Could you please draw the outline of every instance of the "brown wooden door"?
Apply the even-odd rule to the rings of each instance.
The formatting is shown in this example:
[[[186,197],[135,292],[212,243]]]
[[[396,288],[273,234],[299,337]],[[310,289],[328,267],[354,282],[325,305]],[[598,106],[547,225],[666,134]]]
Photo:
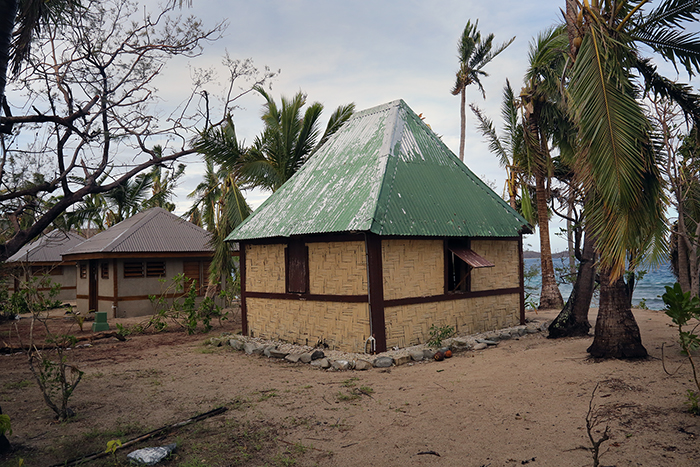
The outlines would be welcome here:
[[[89,311],[97,311],[98,303],[98,262],[95,260],[90,260],[88,268],[89,287],[88,298],[88,307]]]

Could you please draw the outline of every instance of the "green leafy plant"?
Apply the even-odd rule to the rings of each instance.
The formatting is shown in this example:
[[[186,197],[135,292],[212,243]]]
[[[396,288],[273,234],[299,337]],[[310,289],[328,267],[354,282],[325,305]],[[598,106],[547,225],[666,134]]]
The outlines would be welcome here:
[[[5,414],[0,414],[0,435],[4,435],[7,434],[11,435],[12,433],[11,424],[11,420],[9,416]]]
[[[665,286],[666,292],[661,296],[667,308],[665,312],[677,326],[682,353],[687,357],[692,369],[693,376],[697,391],[689,390],[687,395],[688,399],[687,403],[690,407],[690,412],[696,414],[700,414],[700,382],[698,378],[696,366],[693,357],[692,352],[700,348],[700,340],[696,332],[697,329],[700,324],[700,298],[691,296],[690,292],[683,293],[680,284],[676,282],[673,286]],[[684,330],[684,326],[689,326],[693,326],[690,331]]]
[[[211,321],[214,317],[220,322],[228,317],[211,298],[206,297],[197,306],[197,292],[198,286],[196,281],[191,281],[183,274],[179,274],[170,281],[162,280],[161,282],[166,285],[162,293],[158,296],[153,295],[149,296],[155,311],[153,315],[142,329],[144,330],[151,327],[158,331],[166,329],[169,321],[185,329],[188,334],[194,334],[201,323],[204,332],[209,332],[212,328]]]
[[[31,314],[28,360],[30,369],[42,393],[46,405],[55,412],[58,420],[64,420],[73,415],[73,411],[68,407],[68,401],[82,378],[83,372],[76,366],[70,363],[65,355],[65,351],[77,343],[75,336],[68,334],[54,334],[49,326],[49,317],[47,310],[54,308],[57,302],[55,298],[60,290],[60,284],[53,283],[47,275],[39,277],[32,277],[27,281],[23,283],[21,289],[14,294],[20,294],[24,304]],[[45,345],[36,345],[34,328],[38,325],[43,327],[45,338]],[[48,294],[44,294],[42,290],[48,290]]]
[[[81,315],[80,312],[78,312],[72,309],[72,307],[66,307],[67,312],[69,313],[72,318],[77,324],[79,327],[81,332],[85,330],[83,328],[85,320],[85,316]]]
[[[442,341],[451,337],[455,334],[455,330],[453,326],[447,325],[436,327],[433,323],[429,330],[430,336],[427,342],[427,345],[434,348],[438,348],[442,346]]]
[[[107,447],[105,451],[105,453],[109,453],[112,457],[115,465],[119,465],[118,464],[116,457],[116,451],[121,447],[123,443],[120,439],[113,439],[107,442]]]

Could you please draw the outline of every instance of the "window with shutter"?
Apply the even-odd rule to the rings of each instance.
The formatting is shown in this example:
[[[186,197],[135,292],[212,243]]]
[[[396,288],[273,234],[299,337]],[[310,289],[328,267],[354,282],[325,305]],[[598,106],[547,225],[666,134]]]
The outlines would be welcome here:
[[[136,262],[124,262],[124,278],[138,278],[144,276],[143,265],[144,264],[140,261]]]
[[[146,262],[146,277],[160,277],[166,275],[165,266],[165,262],[161,261],[156,262]]]

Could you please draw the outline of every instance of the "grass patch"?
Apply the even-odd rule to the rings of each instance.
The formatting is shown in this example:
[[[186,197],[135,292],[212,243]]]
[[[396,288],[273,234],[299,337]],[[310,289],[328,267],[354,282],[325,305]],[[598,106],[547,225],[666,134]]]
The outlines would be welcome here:
[[[4,388],[8,390],[18,390],[26,388],[31,386],[35,383],[29,380],[21,380],[16,382],[12,382],[4,384]]]
[[[349,379],[344,381],[341,383],[343,387],[351,388],[352,387],[356,386],[357,381],[359,381],[359,378],[357,377],[353,377]]]
[[[258,400],[258,402],[262,402],[264,401],[272,398],[278,396],[277,391],[277,389],[268,389],[270,390],[266,390],[258,391],[262,394],[261,395]]]

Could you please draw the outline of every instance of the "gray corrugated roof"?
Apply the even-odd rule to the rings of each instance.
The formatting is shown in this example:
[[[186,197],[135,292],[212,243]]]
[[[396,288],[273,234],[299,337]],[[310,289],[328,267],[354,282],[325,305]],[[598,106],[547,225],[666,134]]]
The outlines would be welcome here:
[[[6,262],[62,262],[61,255],[81,243],[85,241],[85,238],[73,232],[66,232],[58,230],[54,230],[46,235],[41,237],[33,242],[25,245],[16,253],[6,260]]]
[[[401,99],[357,113],[307,161],[301,169],[228,236],[227,240],[232,241],[322,233],[357,231],[384,235],[458,237],[514,237],[531,228],[523,218],[467,168],[426,124]]]
[[[153,208],[137,214],[92,237],[81,244],[64,253],[66,255],[97,253],[128,253],[197,252],[214,251],[208,243],[211,233],[177,216],[162,208]]]

